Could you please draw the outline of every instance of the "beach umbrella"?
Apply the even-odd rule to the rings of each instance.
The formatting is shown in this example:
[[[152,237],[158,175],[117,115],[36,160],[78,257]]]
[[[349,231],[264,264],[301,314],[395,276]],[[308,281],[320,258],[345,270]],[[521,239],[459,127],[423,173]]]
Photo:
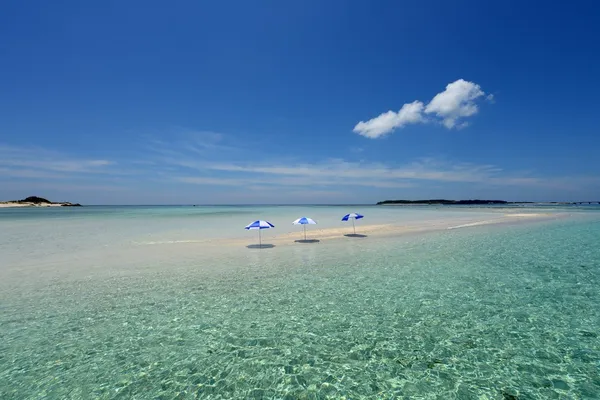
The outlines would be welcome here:
[[[303,225],[304,231],[304,240],[306,240],[306,225],[309,224],[317,224],[313,219],[306,217],[302,217],[292,222],[295,225]]]
[[[262,247],[261,234],[261,230],[264,229],[272,228],[275,226],[274,225],[267,221],[261,220],[257,220],[250,224],[245,227],[246,230],[258,230],[259,234],[259,247]]]
[[[359,219],[364,218],[364,216],[360,214],[356,213],[349,213],[351,214],[346,214],[342,219],[342,221],[347,221],[350,219],[352,220],[353,226],[354,234],[356,234],[355,227],[355,220]]]

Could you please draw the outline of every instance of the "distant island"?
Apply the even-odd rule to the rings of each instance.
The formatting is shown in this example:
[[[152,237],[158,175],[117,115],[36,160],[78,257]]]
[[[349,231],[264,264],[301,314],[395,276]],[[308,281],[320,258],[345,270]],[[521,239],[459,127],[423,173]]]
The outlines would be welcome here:
[[[501,200],[482,200],[478,199],[468,200],[457,200],[435,199],[430,199],[428,200],[387,200],[376,203],[378,205],[504,205],[527,204],[544,204],[565,205],[588,204],[600,204],[600,202],[593,201],[589,202],[541,202],[538,203],[534,202],[529,202],[525,201],[513,202]]]
[[[4,202],[0,202],[0,208],[15,207],[78,207],[82,205],[78,203],[62,202],[52,202],[44,198],[36,196],[31,196],[21,200],[17,200]]]
[[[382,201],[377,203],[377,205],[396,204],[405,205],[478,205],[501,204],[520,204],[531,203],[529,202],[510,202],[502,200],[482,200],[478,199],[470,200],[457,200],[435,199],[430,199],[428,200],[388,200]]]

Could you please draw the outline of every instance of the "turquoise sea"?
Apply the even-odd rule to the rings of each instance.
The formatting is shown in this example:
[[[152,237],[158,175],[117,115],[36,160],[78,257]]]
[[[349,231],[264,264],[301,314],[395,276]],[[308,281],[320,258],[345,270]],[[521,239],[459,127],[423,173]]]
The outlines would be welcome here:
[[[327,206],[105,207],[34,209],[0,209],[0,399],[419,399],[600,399],[600,207],[546,207],[516,208]],[[245,247],[256,242],[256,233],[244,231],[243,226],[259,218],[271,221],[277,227],[263,232],[263,242],[274,247],[259,249]],[[321,242],[297,244],[301,230],[290,223],[301,215],[315,218],[320,224],[309,229]],[[367,216],[356,224],[361,237],[343,236],[352,227],[339,221],[345,213],[357,211]],[[543,214],[540,218],[504,218],[506,213]]]

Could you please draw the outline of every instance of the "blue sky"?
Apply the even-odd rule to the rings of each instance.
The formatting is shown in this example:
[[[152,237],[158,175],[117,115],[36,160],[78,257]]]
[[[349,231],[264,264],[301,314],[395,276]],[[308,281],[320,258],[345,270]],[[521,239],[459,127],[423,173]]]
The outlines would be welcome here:
[[[600,89],[600,5],[592,1],[557,2],[483,1],[374,2],[336,1],[271,2],[117,1],[92,2],[70,1],[3,1],[0,8],[0,200],[32,195],[91,204],[272,203],[370,203],[389,198],[491,198],[540,201],[600,200],[598,93]]]

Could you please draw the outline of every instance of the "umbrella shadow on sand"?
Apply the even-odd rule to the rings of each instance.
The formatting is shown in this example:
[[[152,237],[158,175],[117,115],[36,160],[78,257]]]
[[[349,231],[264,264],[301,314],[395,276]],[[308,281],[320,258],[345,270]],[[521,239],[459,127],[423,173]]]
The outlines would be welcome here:
[[[295,240],[296,243],[318,243],[321,241],[318,239],[303,239],[299,240]]]
[[[250,249],[264,249],[273,248],[276,246],[273,244],[252,244],[245,246]]]
[[[343,236],[348,237],[361,238],[365,238],[369,236],[364,234],[359,234],[354,233],[350,234],[346,234]]]

